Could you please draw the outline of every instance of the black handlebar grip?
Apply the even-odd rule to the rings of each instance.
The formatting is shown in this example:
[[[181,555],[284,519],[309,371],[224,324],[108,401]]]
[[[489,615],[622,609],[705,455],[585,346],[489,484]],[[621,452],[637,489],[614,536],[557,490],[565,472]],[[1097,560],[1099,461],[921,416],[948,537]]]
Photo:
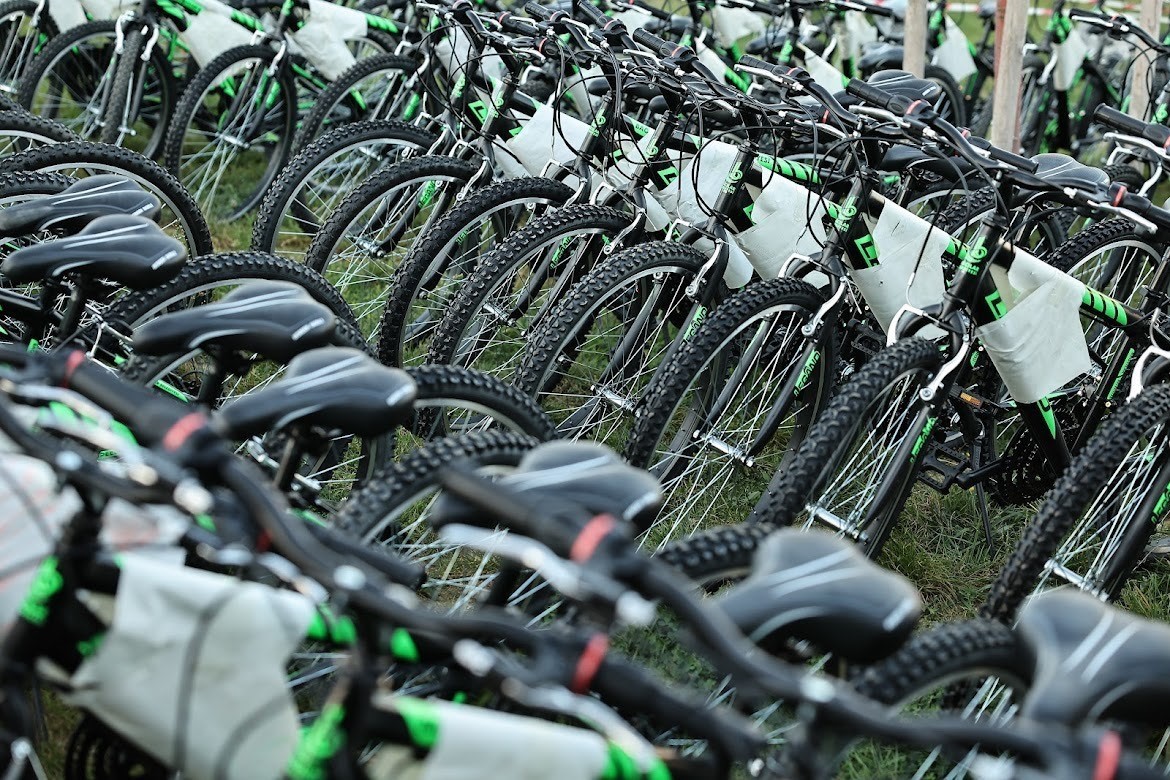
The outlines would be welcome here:
[[[990,156],[997,161],[1014,167],[1026,173],[1033,174],[1039,169],[1039,164],[1030,158],[1019,155],[1003,149],[999,147],[991,146],[989,150]]]
[[[150,446],[161,444],[168,450],[177,450],[192,433],[206,427],[207,419],[197,408],[183,404],[172,398],[127,382],[105,368],[91,361],[80,350],[61,354],[61,359],[54,362],[52,373],[54,380],[64,387],[71,388],[107,411],[120,422],[126,425],[141,443]]]
[[[633,39],[639,44],[653,51],[662,57],[670,57],[682,51],[686,51],[688,47],[666,41],[658,36],[641,28],[633,32]]]
[[[608,23],[609,19],[606,15],[589,0],[579,0],[575,5],[575,9],[584,20],[592,24],[600,27]]]
[[[551,8],[542,5],[534,0],[529,0],[524,7],[525,13],[531,17],[543,21],[550,21],[554,12]]]
[[[767,71],[779,74],[781,69],[776,65],[750,55],[745,55],[739,59],[739,64],[754,69]]]
[[[846,85],[846,91],[850,94],[861,99],[861,100],[899,115],[904,115],[912,105],[912,101],[897,95],[893,95],[879,88],[857,79],[853,79]]]
[[[1170,128],[1157,124],[1147,123],[1104,105],[1099,105],[1096,109],[1093,116],[1094,120],[1122,133],[1128,135],[1140,137],[1156,145],[1165,148],[1170,141]]]
[[[516,16],[511,12],[502,12],[496,16],[496,21],[504,32],[520,36],[538,36],[540,33],[540,28],[530,20],[525,18]]]
[[[1110,186],[1110,194],[1113,204],[1133,212],[1151,221],[1161,229],[1170,231],[1170,212],[1153,204],[1147,197],[1128,192],[1124,186],[1116,183]]]

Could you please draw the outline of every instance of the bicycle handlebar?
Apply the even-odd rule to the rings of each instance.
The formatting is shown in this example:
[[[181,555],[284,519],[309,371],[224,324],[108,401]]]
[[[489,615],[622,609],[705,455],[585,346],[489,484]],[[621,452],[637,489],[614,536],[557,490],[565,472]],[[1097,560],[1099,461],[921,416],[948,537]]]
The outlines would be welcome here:
[[[1139,137],[1165,149],[1170,143],[1170,128],[1159,124],[1149,123],[1102,104],[1097,106],[1093,115],[1093,119],[1124,134]]]

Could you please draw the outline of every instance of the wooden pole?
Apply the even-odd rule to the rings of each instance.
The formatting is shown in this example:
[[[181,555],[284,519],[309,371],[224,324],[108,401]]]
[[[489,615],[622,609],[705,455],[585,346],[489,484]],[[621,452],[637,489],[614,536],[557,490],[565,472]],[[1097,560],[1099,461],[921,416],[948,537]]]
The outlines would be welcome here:
[[[996,12],[995,76],[990,134],[990,140],[993,144],[1014,151],[1018,151],[1020,97],[1023,54],[1028,20],[1028,0],[998,0]]]
[[[1127,112],[1135,118],[1144,119],[1149,106],[1150,98],[1148,83],[1151,61],[1147,56],[1139,55],[1134,64],[1131,93],[1131,98]],[[1162,0],[1142,0],[1139,25],[1156,38],[1161,39],[1161,26]]]
[[[927,0],[908,0],[904,21],[903,40],[904,46],[903,69],[920,78],[924,77],[926,54],[926,41],[929,13]]]

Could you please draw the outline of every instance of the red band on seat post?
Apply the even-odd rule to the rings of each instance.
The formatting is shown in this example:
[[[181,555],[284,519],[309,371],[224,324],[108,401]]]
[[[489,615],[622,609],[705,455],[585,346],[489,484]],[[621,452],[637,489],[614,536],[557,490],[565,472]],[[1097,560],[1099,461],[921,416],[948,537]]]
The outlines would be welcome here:
[[[179,419],[167,432],[162,440],[162,445],[166,450],[173,451],[181,447],[191,434],[203,427],[207,419],[201,413],[193,412]]]
[[[1093,780],[1113,780],[1119,767],[1122,750],[1121,738],[1116,732],[1108,731],[1103,735],[1099,746],[1096,764],[1094,769]]]
[[[602,514],[594,517],[588,522],[575,539],[570,550],[570,559],[575,562],[582,562],[589,559],[594,553],[602,540],[613,528],[616,522],[612,515]]]
[[[574,693],[583,694],[588,691],[608,651],[609,641],[606,635],[598,633],[591,637],[584,648],[575,668],[570,688]]]
[[[79,350],[75,350],[69,354],[66,360],[65,370],[62,380],[62,387],[68,386],[73,374],[85,362],[85,354]]]

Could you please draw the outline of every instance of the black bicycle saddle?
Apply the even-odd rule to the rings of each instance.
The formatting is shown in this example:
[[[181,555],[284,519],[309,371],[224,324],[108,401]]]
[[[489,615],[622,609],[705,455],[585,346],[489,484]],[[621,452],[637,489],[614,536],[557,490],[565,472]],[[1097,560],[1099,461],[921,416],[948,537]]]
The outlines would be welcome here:
[[[790,639],[806,640],[822,651],[833,653],[852,661],[871,662],[887,656],[905,642],[921,617],[922,601],[916,587],[905,578],[872,562],[855,546],[827,533],[781,529],[769,536],[757,550],[751,575],[717,599],[719,605],[745,634],[764,649],[774,650]]]
[[[218,422],[228,436],[241,439],[294,425],[307,425],[365,437],[381,435],[412,418],[417,388],[412,378],[402,370],[385,366],[357,349],[345,347],[324,347],[301,354],[292,359],[282,377],[265,388],[245,395],[223,406],[218,415]]]
[[[500,478],[499,483],[551,506],[558,503],[574,505],[596,515],[608,514],[642,528],[646,527],[661,508],[663,498],[659,482],[646,472],[628,465],[608,447],[592,442],[554,441],[542,444],[525,454],[514,472]],[[456,523],[482,524],[482,513],[444,493],[434,507],[435,524]]]
[[[112,281],[134,290],[153,288],[171,279],[181,271],[187,258],[186,250],[180,242],[162,232],[160,228],[144,216],[112,215],[95,218],[74,235],[25,247],[15,251],[0,264],[0,271],[13,282],[26,283],[56,278],[71,273]]]
[[[1170,714],[1165,705],[1170,696],[1170,627],[1117,609],[1084,592],[1071,589],[1058,589],[1035,596],[1021,610],[1016,628],[1022,647],[1033,656],[1035,672],[1032,685],[1021,709],[1020,716],[1040,722],[1054,722],[1075,726],[1106,719],[1117,719],[1148,724],[1160,729],[1170,725]]]
[[[0,211],[0,236],[21,237],[49,229],[55,229],[74,234],[97,217],[112,215],[141,216],[156,219],[162,206],[158,198],[142,189],[138,184],[127,178],[110,173],[84,178],[56,194],[43,196],[6,207]]]
[[[1031,158],[1038,166],[1034,175],[1053,187],[1062,188],[1067,186],[1083,190],[1108,189],[1110,182],[1108,174],[1102,170],[1079,162],[1068,155],[1056,153],[1037,154]]]
[[[217,302],[162,315],[137,328],[133,340],[135,353],[145,355],[170,355],[213,346],[258,354],[270,360],[286,362],[302,352],[329,344],[334,334],[337,319],[328,308],[314,299],[305,289],[293,283],[276,281],[257,281],[240,286]]]

